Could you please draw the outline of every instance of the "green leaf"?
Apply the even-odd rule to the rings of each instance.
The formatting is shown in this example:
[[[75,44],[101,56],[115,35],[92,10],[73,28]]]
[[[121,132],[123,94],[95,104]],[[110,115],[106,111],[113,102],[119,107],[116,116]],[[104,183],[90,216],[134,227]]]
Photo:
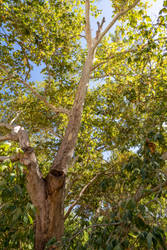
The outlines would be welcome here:
[[[136,208],[136,203],[134,199],[130,199],[127,203],[126,205],[127,209],[128,209],[132,210]]]
[[[164,8],[160,10],[159,14],[166,13],[167,13],[167,8]]]
[[[148,249],[151,249],[153,244],[153,240],[152,242],[153,238],[153,235],[150,231],[147,235],[147,239],[146,237],[147,241]]]
[[[119,244],[115,246],[113,250],[122,250],[122,248],[120,244]]]
[[[47,249],[51,246],[57,242],[56,238],[54,237],[48,241],[45,247],[45,250]]]
[[[16,221],[22,214],[22,212],[21,208],[18,208],[14,210],[14,214],[12,219],[14,220],[12,221]]]
[[[167,0],[164,0],[163,6],[166,7],[167,7]]]

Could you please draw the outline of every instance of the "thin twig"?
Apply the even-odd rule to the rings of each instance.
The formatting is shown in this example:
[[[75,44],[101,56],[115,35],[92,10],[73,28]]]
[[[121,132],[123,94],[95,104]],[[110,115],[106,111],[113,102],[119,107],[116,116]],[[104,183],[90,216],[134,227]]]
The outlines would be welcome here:
[[[92,67],[91,71],[93,71],[97,68],[106,63],[110,60],[118,56],[121,56],[128,53],[137,51],[138,49],[139,48],[135,49],[131,49],[119,52],[115,54],[111,55],[106,58],[103,58],[105,59],[101,62],[97,64],[93,67]]]
[[[17,112],[15,117],[11,120],[10,125],[12,125],[16,120],[22,112],[23,111],[18,111],[20,112]]]
[[[103,227],[112,226],[116,226],[122,224],[120,222],[116,222],[114,223],[107,223],[109,224],[105,223],[101,224],[96,224],[90,225],[86,227],[85,227],[82,229],[73,234],[73,236],[69,239],[68,243],[69,242],[68,246],[66,246],[68,247],[64,249],[67,250],[71,241],[78,235],[82,233],[84,231],[90,228]]]
[[[69,215],[74,207],[80,199],[86,190],[90,185],[93,181],[95,181],[100,174],[101,173],[99,173],[95,175],[88,184],[84,186],[79,194],[78,198],[75,200],[69,208],[64,217],[65,220]]]

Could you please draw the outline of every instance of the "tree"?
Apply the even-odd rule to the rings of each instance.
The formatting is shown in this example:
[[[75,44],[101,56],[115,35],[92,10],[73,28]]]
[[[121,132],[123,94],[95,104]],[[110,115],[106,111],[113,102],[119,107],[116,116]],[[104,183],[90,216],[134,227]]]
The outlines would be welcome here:
[[[126,247],[125,241],[129,231],[135,238],[136,229],[129,226],[127,219],[132,220],[128,214],[133,210],[135,225],[144,223],[141,217],[141,209],[136,204],[148,196],[153,193],[159,194],[161,188],[166,186],[166,179],[161,186],[157,184],[157,178],[166,178],[163,171],[161,177],[155,174],[151,183],[148,183],[148,176],[155,170],[164,168],[164,161],[160,160],[160,155],[165,149],[164,126],[166,114],[163,107],[165,100],[164,90],[166,77],[165,70],[166,59],[165,54],[165,18],[162,14],[154,30],[149,18],[146,14],[145,5],[138,0],[134,1],[113,1],[113,20],[104,28],[105,18],[98,22],[95,36],[93,39],[90,24],[90,11],[96,18],[98,11],[89,0],[83,1],[32,1],[1,1],[1,61],[0,65],[1,71],[1,133],[0,142],[11,141],[11,144],[1,143],[3,154],[0,158],[10,169],[10,164],[16,164],[17,168],[25,167],[26,185],[28,193],[35,210],[35,241],[34,248],[41,250],[47,246],[52,249],[61,247],[49,244],[54,243],[54,238],[60,243],[64,234],[64,220],[68,225],[68,219],[73,208],[77,205],[88,204],[87,208],[79,211],[84,223],[92,211],[96,211],[96,219],[103,215],[104,219],[108,220],[108,211],[112,210],[115,214],[114,221],[105,236],[100,232],[104,239],[108,236],[107,243],[103,242],[98,243],[90,240],[97,239],[99,228],[91,232],[90,239],[82,239],[82,248],[85,242],[91,246],[92,242],[98,248]],[[44,77],[42,81],[33,81],[31,75],[34,65],[41,67]],[[88,91],[88,87],[90,79],[106,79],[104,85]],[[83,198],[88,189],[96,193],[94,182],[99,183],[100,190],[100,196],[92,197],[92,205],[89,204],[90,194]],[[111,242],[110,234],[116,226],[118,235],[123,227],[122,242],[116,236],[115,243]],[[146,140],[147,136],[149,144],[157,138],[158,153],[153,156]],[[151,225],[148,234],[144,236],[149,246],[156,241]],[[115,30],[115,35],[106,35],[118,20],[126,24],[126,29],[119,25]],[[112,153],[111,162],[104,164],[103,155],[107,149]],[[70,194],[71,184],[76,191],[78,186],[80,190],[77,198]],[[128,152],[133,147],[140,149],[139,156]],[[111,164],[120,177],[112,178]],[[80,39],[86,39],[86,48],[80,43]],[[137,166],[141,166],[140,174],[135,173]],[[66,177],[71,170],[70,183]],[[119,190],[123,185],[124,189],[119,197]],[[66,213],[64,217],[64,204],[67,204]],[[157,231],[160,235],[161,242],[164,236],[161,232]],[[5,187],[0,196],[5,197]],[[150,128],[154,126],[154,130],[151,135]],[[65,192],[69,194],[64,201]],[[128,244],[134,244],[132,238]],[[136,193],[132,192],[134,184]],[[114,204],[111,210],[111,199]],[[155,119],[150,118],[157,113]],[[102,220],[102,228],[106,225]],[[164,1],[164,11],[167,5]],[[147,164],[151,166],[148,172]],[[96,223],[91,226],[96,229]],[[75,241],[73,249],[77,246]],[[154,101],[154,96],[159,99]],[[8,155],[14,151],[14,155]],[[6,180],[11,178],[9,174]],[[110,191],[115,193],[109,195]],[[118,181],[120,185],[116,186]]]

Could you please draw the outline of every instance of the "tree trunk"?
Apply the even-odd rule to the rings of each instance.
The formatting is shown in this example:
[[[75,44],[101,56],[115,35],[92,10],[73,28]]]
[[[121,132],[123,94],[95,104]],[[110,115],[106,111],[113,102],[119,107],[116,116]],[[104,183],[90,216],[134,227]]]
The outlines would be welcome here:
[[[57,172],[57,176],[50,174],[47,177],[44,181],[45,182],[45,186],[44,190],[45,194],[45,201],[41,202],[41,206],[36,208],[37,209],[36,213],[35,232],[35,250],[44,250],[46,245],[49,240],[55,237],[56,241],[60,243],[62,237],[64,233],[64,196],[65,178],[63,173],[61,173]],[[48,249],[59,249],[59,247],[57,243],[55,246],[52,246]]]

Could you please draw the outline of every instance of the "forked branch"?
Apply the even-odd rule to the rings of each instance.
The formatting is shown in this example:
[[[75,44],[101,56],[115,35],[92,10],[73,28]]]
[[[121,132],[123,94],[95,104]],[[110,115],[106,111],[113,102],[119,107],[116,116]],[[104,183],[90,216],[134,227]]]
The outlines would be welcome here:
[[[96,32],[96,40],[98,40],[100,34],[104,23],[105,23],[105,18],[104,16],[102,20],[100,24],[100,22],[97,22],[98,28]]]
[[[13,140],[18,142],[20,148],[22,149],[23,153],[19,153],[15,155],[11,156],[0,156],[0,162],[7,160],[15,161],[19,160],[21,163],[27,167],[28,171],[26,171],[27,187],[29,194],[34,205],[38,208],[40,208],[42,204],[41,203],[42,199],[44,202],[45,196],[44,198],[45,191],[44,193],[45,185],[43,178],[42,180],[42,175],[39,169],[36,157],[33,149],[30,145],[29,138],[27,133],[24,129],[23,127],[16,125],[12,125],[4,123],[0,123],[0,127],[3,127],[11,131],[9,132],[11,133],[6,136],[1,136],[1,141],[8,140]]]
[[[119,18],[125,14],[137,5],[140,1],[141,0],[137,0],[131,5],[127,8],[128,9],[123,10],[116,14],[112,21],[111,21],[105,29],[98,37],[98,39],[95,39],[94,47],[94,51],[95,50],[97,46],[101,41],[106,34],[113,26]]]

